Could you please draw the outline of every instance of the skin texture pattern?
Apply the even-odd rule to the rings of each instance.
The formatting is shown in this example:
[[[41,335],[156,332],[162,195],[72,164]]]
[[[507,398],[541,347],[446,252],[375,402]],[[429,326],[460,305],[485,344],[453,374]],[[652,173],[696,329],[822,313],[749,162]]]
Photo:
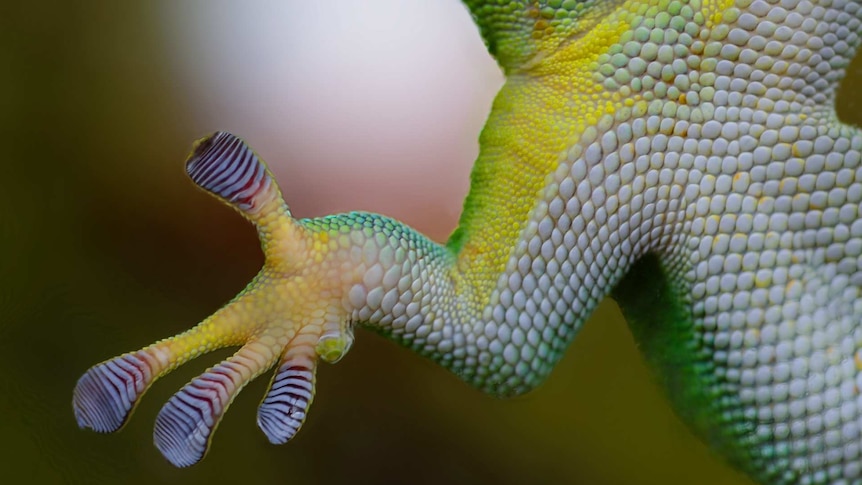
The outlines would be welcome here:
[[[274,178],[260,158],[238,137],[221,131],[197,142],[185,166],[194,183],[236,209],[257,227],[266,259],[260,273],[235,299],[189,331],[94,366],[77,382],[73,406],[79,426],[109,433],[122,427],[145,391],[159,377],[201,354],[226,346],[241,346],[234,355],[187,384],[164,405],[155,423],[155,445],[175,466],[189,466],[202,459],[222,415],[244,385],[274,367],[271,385],[258,410],[258,424],[272,443],[285,443],[299,430],[312,400],[318,361],[336,362],[352,346],[354,325],[366,326],[435,361],[484,392],[508,397],[526,392],[541,384],[601,299],[615,297],[643,351],[680,416],[725,459],[763,485],[862,484],[862,218],[862,132],[838,121],[834,108],[836,89],[859,43],[862,4],[849,0],[542,0],[464,0],[490,50],[507,76],[480,137],[481,146],[459,226],[443,246],[394,220],[367,212],[294,220]]]

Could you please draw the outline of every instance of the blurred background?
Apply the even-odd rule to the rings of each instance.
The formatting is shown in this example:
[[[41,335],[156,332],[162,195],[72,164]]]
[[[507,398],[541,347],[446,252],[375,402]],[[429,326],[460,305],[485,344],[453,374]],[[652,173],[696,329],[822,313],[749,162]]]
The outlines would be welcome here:
[[[546,384],[526,397],[501,401],[476,392],[443,369],[361,329],[355,347],[339,365],[320,368],[317,397],[302,432],[287,446],[270,446],[253,421],[268,378],[255,381],[239,397],[217,431],[210,454],[199,466],[181,470],[170,466],[152,445],[152,422],[163,403],[187,381],[230,353],[230,349],[198,359],[156,383],[121,434],[105,436],[76,429],[70,402],[76,379],[92,364],[182,331],[211,313],[248,283],[262,262],[254,231],[237,215],[191,185],[182,163],[194,139],[220,128],[242,135],[272,167],[296,216],[309,217],[350,210],[376,211],[401,219],[441,243],[455,226],[477,148],[477,137],[502,78],[462,5],[457,0],[361,0],[236,2],[196,1],[9,3],[0,6],[0,124],[5,144],[0,160],[0,464],[3,483],[241,483],[340,484],[418,483],[749,484],[719,461],[677,420],[656,388],[615,305],[607,300],[590,320]],[[842,95],[841,115],[862,122],[858,99]],[[859,69],[853,69],[846,86],[859,81]]]

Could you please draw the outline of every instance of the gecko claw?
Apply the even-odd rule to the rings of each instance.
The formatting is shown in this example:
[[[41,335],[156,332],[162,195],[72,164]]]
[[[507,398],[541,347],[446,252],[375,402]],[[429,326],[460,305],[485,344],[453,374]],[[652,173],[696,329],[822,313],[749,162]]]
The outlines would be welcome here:
[[[351,347],[354,340],[353,332],[351,326],[347,326],[336,331],[330,331],[323,334],[318,341],[315,349],[318,356],[323,360],[328,363],[334,364],[341,360]]]

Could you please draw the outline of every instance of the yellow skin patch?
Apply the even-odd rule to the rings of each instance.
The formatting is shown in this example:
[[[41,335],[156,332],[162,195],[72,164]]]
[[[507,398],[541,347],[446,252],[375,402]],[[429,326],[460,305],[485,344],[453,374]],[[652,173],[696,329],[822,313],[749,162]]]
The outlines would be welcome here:
[[[646,111],[646,104],[637,95],[625,97],[618,91],[611,91],[595,80],[593,73],[598,69],[598,59],[643,17],[653,17],[666,10],[670,0],[655,2],[625,2],[616,8],[611,1],[608,6],[594,9],[578,20],[576,31],[561,39],[544,20],[536,20],[536,26],[542,25],[543,36],[533,35],[536,54],[522,66],[505,66],[509,72],[508,79],[495,99],[491,113],[480,136],[481,150],[471,176],[471,187],[459,226],[469,230],[458,254],[458,278],[464,277],[475,290],[473,303],[479,307],[486,306],[497,282],[487,274],[501,274],[546,183],[547,176],[555,171],[571,147],[575,146],[587,127],[595,126],[603,115],[615,116],[619,110],[639,104],[641,111]],[[703,17],[718,22],[724,17],[733,18],[736,14],[726,14],[733,1],[707,1],[699,8]],[[692,2],[691,8],[698,8],[697,2]]]

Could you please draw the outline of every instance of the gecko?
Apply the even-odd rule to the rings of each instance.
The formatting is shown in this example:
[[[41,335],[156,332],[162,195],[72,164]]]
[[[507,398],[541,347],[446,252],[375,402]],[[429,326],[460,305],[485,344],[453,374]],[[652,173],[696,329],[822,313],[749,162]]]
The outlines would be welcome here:
[[[262,269],[233,300],[188,331],[93,366],[80,378],[73,394],[73,410],[79,426],[107,433],[121,429],[152,382],[190,360],[221,347],[238,346],[240,350],[188,383],[163,406],[155,421],[154,442],[166,459],[181,468],[201,461],[229,404],[248,382],[274,368],[269,387],[257,411],[257,424],[271,443],[284,444],[298,432],[314,399],[317,364],[337,362],[352,347],[355,325],[373,330],[443,366],[474,387],[496,396],[517,396],[536,388],[548,375],[600,301],[609,296],[618,303],[643,354],[680,418],[726,461],[763,485],[862,483],[862,217],[862,131],[837,120],[835,94],[859,43],[862,5],[853,0],[464,0],[489,50],[506,76],[479,137],[480,149],[458,227],[442,245],[397,221],[378,214],[355,212],[305,219],[294,218],[271,171],[250,146],[233,134],[219,131],[195,143],[185,168],[194,184],[235,209],[256,227],[265,259]]]

